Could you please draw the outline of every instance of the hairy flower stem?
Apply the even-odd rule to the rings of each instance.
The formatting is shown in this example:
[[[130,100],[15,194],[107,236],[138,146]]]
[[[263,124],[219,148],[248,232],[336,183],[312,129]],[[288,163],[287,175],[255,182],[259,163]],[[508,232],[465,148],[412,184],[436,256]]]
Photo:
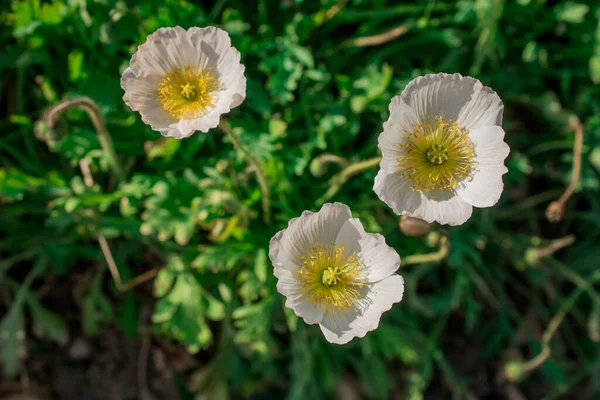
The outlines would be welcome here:
[[[448,256],[450,248],[450,241],[446,235],[442,235],[439,240],[440,247],[436,252],[424,254],[419,254],[408,256],[403,258],[401,265],[401,267],[405,267],[409,265],[426,263],[433,262],[440,262]]]
[[[234,146],[239,150],[247,157],[248,161],[254,168],[259,186],[262,194],[262,199],[263,219],[266,225],[270,225],[271,218],[270,215],[271,206],[270,199],[270,193],[269,184],[263,167],[260,161],[242,144],[237,135],[226,120],[222,120],[218,127],[230,138]]]
[[[317,157],[312,160],[309,167],[310,172],[316,177],[322,177],[326,173],[328,168],[328,164],[334,163],[339,165],[343,168],[347,167],[349,163],[347,160],[342,157],[332,154],[324,153]]]
[[[377,157],[349,165],[340,172],[330,179],[329,183],[330,187],[324,195],[315,202],[317,206],[321,205],[325,202],[333,197],[340,189],[347,180],[358,173],[375,166],[379,164],[381,160],[381,157]]]
[[[544,363],[548,358],[551,355],[550,342],[564,319],[568,313],[573,307],[581,294],[588,290],[591,285],[600,279],[600,270],[598,270],[586,279],[586,285],[580,286],[563,302],[560,309],[551,320],[542,336],[541,342],[542,350],[537,356],[523,364],[523,372],[529,372],[535,369]]]
[[[91,99],[84,97],[78,97],[73,99],[64,101],[58,104],[48,111],[45,118],[47,128],[54,129],[58,116],[65,111],[71,108],[76,107],[84,109],[90,118],[98,136],[101,145],[111,169],[116,178],[120,183],[125,178],[125,174],[118,160],[113,144],[112,139],[107,129],[105,120],[96,104]]]
[[[581,161],[583,141],[583,125],[577,116],[571,118],[570,123],[570,127],[575,131],[575,140],[573,150],[573,170],[571,180],[565,191],[559,199],[549,204],[546,210],[546,216],[549,221],[555,223],[560,222],[564,215],[564,209],[568,200],[574,192],[579,182],[581,173]]]

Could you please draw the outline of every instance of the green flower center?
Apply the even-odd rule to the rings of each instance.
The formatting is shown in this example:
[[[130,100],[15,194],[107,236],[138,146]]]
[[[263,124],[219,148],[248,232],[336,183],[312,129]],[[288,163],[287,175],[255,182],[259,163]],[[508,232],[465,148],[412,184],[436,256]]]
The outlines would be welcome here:
[[[181,92],[182,96],[188,100],[192,100],[195,98],[196,92],[195,87],[189,83],[184,84],[186,85],[181,85]]]
[[[426,152],[426,157],[429,162],[436,165],[440,165],[448,160],[448,153],[447,149],[443,146],[439,144],[433,144]]]
[[[317,243],[309,248],[301,258],[303,265],[297,270],[297,277],[302,286],[301,290],[308,298],[312,302],[327,309],[346,309],[352,306],[359,298],[361,294],[359,290],[363,287],[363,266],[355,254],[349,255],[344,255],[344,246],[333,243],[324,246]]]
[[[342,278],[342,274],[338,267],[336,266],[334,267],[330,267],[325,270],[322,275],[322,282],[329,287],[335,286],[336,285],[340,282]]]
[[[454,121],[438,116],[433,119],[421,121],[413,126],[411,131],[404,131],[403,141],[399,145],[402,154],[397,160],[398,166],[402,168],[402,176],[410,181],[414,191],[432,192],[446,190],[454,190],[460,182],[470,177],[475,166],[473,145],[469,137],[467,130]]]

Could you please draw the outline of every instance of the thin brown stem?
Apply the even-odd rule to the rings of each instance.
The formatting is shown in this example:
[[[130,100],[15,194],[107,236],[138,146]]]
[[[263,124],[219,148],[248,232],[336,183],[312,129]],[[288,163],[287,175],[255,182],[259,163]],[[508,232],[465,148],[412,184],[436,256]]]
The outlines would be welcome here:
[[[574,243],[576,239],[575,235],[571,234],[561,238],[551,241],[550,244],[545,247],[532,249],[532,255],[530,261],[531,265],[536,265],[544,258],[551,255],[557,251]]]
[[[58,104],[48,111],[45,117],[45,121],[47,128],[53,130],[55,126],[58,116],[65,111],[71,108],[76,107],[84,109],[88,115],[97,133],[99,140],[111,169],[118,180],[121,181],[124,179],[125,175],[118,160],[113,144],[112,139],[107,129],[105,120],[96,104],[91,99],[84,97],[80,97],[69,100],[66,100]]]
[[[339,2],[328,9],[325,14],[325,18],[324,22],[328,21],[331,19],[341,11],[343,7],[347,4],[348,0],[340,0]]]
[[[583,130],[583,126],[580,120],[576,115],[570,119],[570,127],[575,131],[575,138],[573,150],[573,169],[571,181],[564,192],[559,199],[549,204],[546,210],[546,216],[549,221],[555,223],[560,222],[564,215],[565,204],[574,192],[579,182],[581,173],[581,159],[584,134]]]
[[[99,232],[96,237],[106,262],[114,282],[118,290],[122,292],[126,291],[152,278],[157,275],[159,268],[155,268],[145,272],[133,278],[123,285],[120,274],[109,245],[104,235]],[[81,159],[79,165],[85,183],[87,187],[92,187],[94,183],[93,177],[90,170],[89,165],[85,159]]]
[[[580,295],[584,293],[587,289],[585,286],[580,286],[575,290],[574,290],[567,300],[564,302],[559,310],[551,320],[542,336],[541,341],[542,350],[537,356],[523,364],[523,371],[528,372],[533,370],[541,365],[550,357],[551,353],[550,342],[568,313],[572,309]],[[600,279],[600,271],[597,271],[585,281],[590,285]]]
[[[129,290],[153,278],[157,275],[161,268],[157,267],[147,271],[133,278],[126,283],[122,285],[124,291]]]
[[[350,40],[343,45],[343,47],[364,47],[375,46],[383,44],[392,40],[402,35],[407,32],[408,28],[404,25],[401,25],[388,31],[383,33],[371,36],[355,38]]]

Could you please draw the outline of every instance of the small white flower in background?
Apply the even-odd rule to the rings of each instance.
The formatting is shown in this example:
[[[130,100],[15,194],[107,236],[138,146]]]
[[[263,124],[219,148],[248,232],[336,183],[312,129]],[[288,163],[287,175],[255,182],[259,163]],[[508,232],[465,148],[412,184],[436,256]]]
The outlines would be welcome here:
[[[402,299],[404,287],[402,277],[395,274],[400,264],[400,258],[396,251],[387,245],[382,235],[365,232],[359,220],[352,217],[349,207],[340,203],[327,203],[316,213],[305,211],[301,216],[290,221],[287,229],[280,231],[271,239],[269,256],[274,266],[274,274],[278,279],[277,290],[287,298],[285,305],[291,309],[308,324],[319,324],[326,339],[331,343],[344,344],[356,337],[363,337],[368,332],[377,328],[381,315]]]
[[[509,147],[503,140],[505,134],[501,126],[503,111],[502,101],[496,93],[476,79],[455,74],[439,73],[416,78],[407,85],[401,95],[393,98],[389,107],[390,117],[384,124],[384,130],[379,137],[378,145],[383,155],[379,172],[375,180],[374,191],[396,214],[416,217],[429,222],[437,221],[442,224],[459,225],[468,220],[472,213],[472,207],[490,207],[497,203],[503,190],[502,175],[508,171],[503,162],[509,153]]]
[[[219,124],[220,116],[241,104],[246,95],[246,81],[239,51],[232,47],[229,35],[217,27],[191,28],[186,31],[180,27],[159,29],[148,37],[146,43],[140,46],[131,59],[130,65],[124,72],[121,78],[121,87],[125,90],[124,101],[133,110],[139,112],[144,122],[163,135],[178,138],[188,137],[196,131],[206,132]]]

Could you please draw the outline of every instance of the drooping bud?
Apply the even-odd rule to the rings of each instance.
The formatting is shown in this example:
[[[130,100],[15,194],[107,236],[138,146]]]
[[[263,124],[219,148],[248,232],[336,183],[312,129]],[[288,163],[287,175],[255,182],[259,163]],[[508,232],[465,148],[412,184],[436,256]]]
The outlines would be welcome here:
[[[430,229],[430,224],[423,220],[416,218],[403,215],[400,220],[400,229],[406,236],[421,237],[426,236]]]
[[[504,365],[504,373],[507,379],[512,382],[519,382],[523,380],[526,376],[526,372],[524,364],[522,361],[511,361]]]

